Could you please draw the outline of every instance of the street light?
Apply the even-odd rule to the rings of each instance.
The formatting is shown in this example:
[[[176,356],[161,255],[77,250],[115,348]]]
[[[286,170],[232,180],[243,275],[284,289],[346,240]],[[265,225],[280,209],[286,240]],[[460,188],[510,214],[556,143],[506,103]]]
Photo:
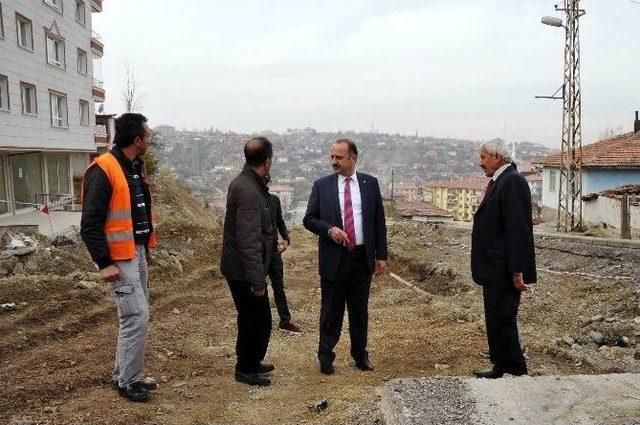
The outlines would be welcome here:
[[[549,16],[545,16],[540,19],[543,24],[555,27],[564,27],[562,19],[555,17]]]

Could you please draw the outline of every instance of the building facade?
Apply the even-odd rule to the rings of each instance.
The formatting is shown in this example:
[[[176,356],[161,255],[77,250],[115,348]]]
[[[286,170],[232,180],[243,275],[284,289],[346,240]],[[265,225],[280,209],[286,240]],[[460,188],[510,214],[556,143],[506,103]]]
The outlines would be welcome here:
[[[102,11],[102,0],[0,0],[0,214],[15,213],[49,202],[70,202],[74,195],[74,176],[78,182],[90,160],[104,140],[96,138],[94,102],[104,102],[105,94],[100,77],[94,74],[94,69],[99,69],[104,47],[97,34],[92,31],[92,13]]]

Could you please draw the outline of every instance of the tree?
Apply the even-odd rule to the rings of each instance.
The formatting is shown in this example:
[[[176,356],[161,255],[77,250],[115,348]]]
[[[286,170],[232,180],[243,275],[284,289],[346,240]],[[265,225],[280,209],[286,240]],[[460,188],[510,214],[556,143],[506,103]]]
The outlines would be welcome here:
[[[142,107],[142,95],[140,90],[140,86],[135,76],[135,71],[128,60],[125,58],[124,63],[125,78],[122,83],[121,90],[121,94],[124,106],[125,112],[138,112]]]

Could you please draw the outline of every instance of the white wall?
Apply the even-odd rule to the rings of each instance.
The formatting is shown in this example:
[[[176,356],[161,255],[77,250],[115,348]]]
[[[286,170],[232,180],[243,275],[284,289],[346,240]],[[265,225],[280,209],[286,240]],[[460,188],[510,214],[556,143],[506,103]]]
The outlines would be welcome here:
[[[612,198],[604,196],[600,196],[596,199],[591,201],[587,201],[583,203],[583,216],[585,221],[594,225],[599,225],[603,223],[610,227],[617,229],[621,229],[621,200],[616,198]],[[632,236],[640,234],[640,206],[630,205],[630,224]]]
[[[2,0],[2,15],[5,37],[0,39],[0,74],[8,76],[11,111],[7,112],[0,111],[0,149],[11,150],[27,149],[36,150],[95,151],[94,132],[94,103],[92,95],[92,54],[90,49],[91,27],[91,12],[90,1],[86,0],[86,27],[75,20],[75,0],[63,0],[63,16],[39,0]],[[66,70],[61,70],[47,63],[45,44],[45,28],[50,28],[55,20],[65,43]],[[67,93],[68,129],[51,127],[50,114],[49,89]],[[33,32],[33,53],[18,46],[17,39],[15,13],[17,12],[31,20]],[[22,105],[20,87],[21,81],[36,85],[38,114],[36,117],[22,114]],[[87,52],[88,58],[88,73],[84,76],[77,71],[77,51],[78,47]],[[80,126],[79,99],[89,101],[90,118],[88,126]]]

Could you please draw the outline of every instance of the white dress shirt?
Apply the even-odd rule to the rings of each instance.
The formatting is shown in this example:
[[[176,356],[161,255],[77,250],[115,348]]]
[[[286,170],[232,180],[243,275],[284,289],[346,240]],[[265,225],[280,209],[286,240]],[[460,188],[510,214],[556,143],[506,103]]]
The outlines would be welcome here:
[[[350,186],[352,206],[353,212],[356,241],[356,245],[362,245],[364,242],[362,208],[362,203],[359,183],[357,177],[355,170],[351,177]],[[342,215],[343,229],[345,228],[345,203],[344,198],[345,181],[346,177],[338,174],[338,190],[341,214]]]
[[[492,177],[492,180],[495,182],[500,175],[512,164],[510,163],[506,163],[497,170],[496,171]]]

